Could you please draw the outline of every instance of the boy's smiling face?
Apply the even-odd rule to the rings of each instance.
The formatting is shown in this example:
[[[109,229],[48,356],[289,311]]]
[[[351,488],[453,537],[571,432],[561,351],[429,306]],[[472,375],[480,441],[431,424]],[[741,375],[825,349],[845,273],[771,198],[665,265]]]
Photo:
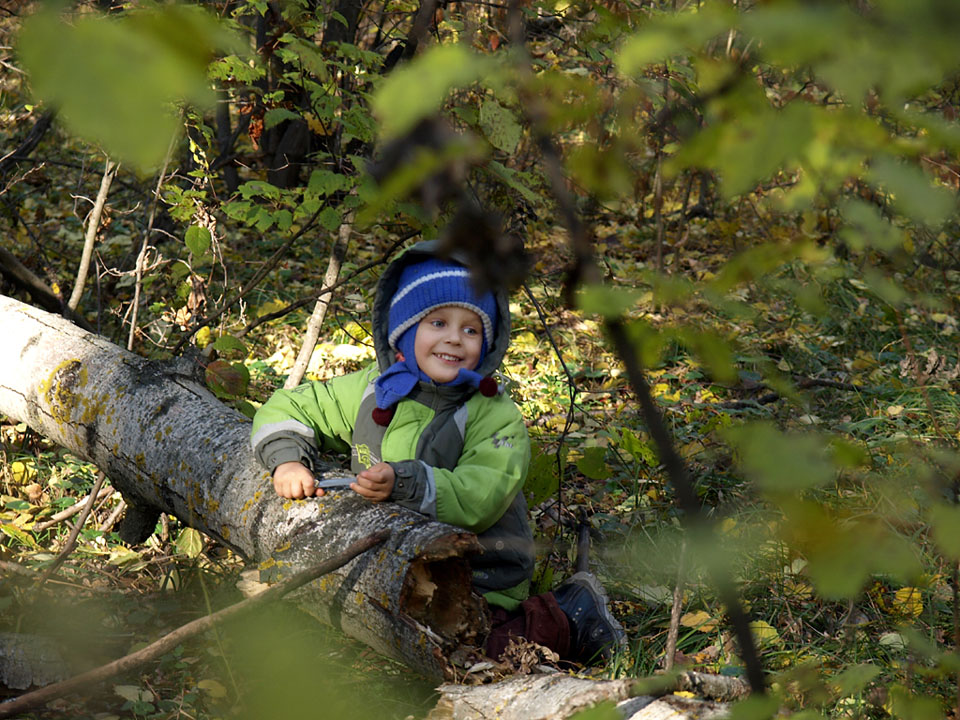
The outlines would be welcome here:
[[[433,310],[420,321],[417,327],[414,345],[416,362],[420,369],[437,384],[453,381],[461,368],[472,370],[479,364],[483,340],[483,324],[478,314],[471,310],[457,306],[443,306]]]

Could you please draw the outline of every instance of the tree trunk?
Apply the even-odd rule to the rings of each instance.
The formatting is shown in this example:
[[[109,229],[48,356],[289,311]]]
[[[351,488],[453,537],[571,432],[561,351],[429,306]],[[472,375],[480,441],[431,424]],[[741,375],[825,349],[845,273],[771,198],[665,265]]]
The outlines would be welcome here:
[[[258,465],[249,448],[249,420],[220,402],[185,371],[136,356],[51,314],[0,295],[0,413],[23,422],[76,455],[95,463],[125,497],[130,518],[143,520],[151,530],[160,510],[211,536],[277,577],[307,568],[379,528],[392,530],[388,542],[296,593],[297,602],[311,614],[430,678],[450,677],[449,654],[460,646],[479,644],[487,628],[481,602],[472,592],[468,555],[480,549],[473,535],[388,503],[370,503],[350,491],[334,491],[321,498],[287,501],[275,495],[269,475]]]
[[[729,701],[746,696],[750,688],[739,679],[716,676],[704,676],[698,673],[685,673],[674,682],[665,684],[657,695],[641,694],[642,686],[636,679],[598,680],[577,677],[561,673],[542,675],[519,676],[491,684],[475,685],[446,685],[439,688],[442,697],[428,716],[428,720],[565,720],[600,703],[616,704],[618,716],[627,720],[718,720],[729,715]],[[720,702],[709,699],[683,697],[670,694],[673,689],[701,689],[699,685],[683,676],[716,677],[724,688],[735,683],[736,693],[728,692]]]

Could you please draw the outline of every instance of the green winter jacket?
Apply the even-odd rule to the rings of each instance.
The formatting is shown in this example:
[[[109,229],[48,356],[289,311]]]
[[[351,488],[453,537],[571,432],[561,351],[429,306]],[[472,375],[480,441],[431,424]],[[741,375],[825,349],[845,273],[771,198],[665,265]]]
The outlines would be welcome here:
[[[350,451],[352,469],[356,472],[382,461],[392,464],[397,476],[390,500],[428,516],[477,533],[484,552],[472,561],[474,586],[492,603],[511,609],[527,596],[534,563],[533,542],[521,491],[530,459],[529,439],[520,411],[505,393],[488,398],[464,386],[454,388],[421,382],[411,395],[399,403],[387,428],[375,424],[370,416],[375,405],[373,380],[395,360],[386,342],[386,311],[402,267],[432,252],[432,243],[420,243],[395,261],[380,279],[374,311],[374,336],[379,362],[357,372],[325,382],[310,382],[290,391],[278,390],[256,413],[251,439],[257,457],[271,473],[281,462],[298,461],[316,470],[319,450]],[[498,315],[496,339],[477,371],[487,375],[499,366],[509,341],[509,316],[505,295],[498,294]]]

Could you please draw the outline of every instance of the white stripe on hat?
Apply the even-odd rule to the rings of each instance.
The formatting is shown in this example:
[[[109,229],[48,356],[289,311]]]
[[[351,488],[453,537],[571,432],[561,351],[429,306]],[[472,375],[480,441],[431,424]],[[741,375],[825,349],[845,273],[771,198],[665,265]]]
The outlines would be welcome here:
[[[403,298],[407,294],[415,288],[424,283],[447,277],[465,277],[469,275],[469,270],[465,269],[453,269],[427,274],[406,285],[401,291],[396,294],[391,302],[391,308]]]

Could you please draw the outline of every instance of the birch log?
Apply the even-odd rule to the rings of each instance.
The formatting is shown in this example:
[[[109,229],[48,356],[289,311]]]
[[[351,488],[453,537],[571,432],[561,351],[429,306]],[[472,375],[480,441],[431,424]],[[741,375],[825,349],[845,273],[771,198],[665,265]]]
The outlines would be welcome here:
[[[446,685],[439,688],[442,697],[428,716],[428,720],[567,720],[602,703],[616,706],[618,716],[626,720],[719,720],[730,715],[730,703],[700,698],[690,698],[669,694],[656,695],[638,694],[639,683],[634,679],[597,680],[556,673],[557,674],[519,676],[486,685]],[[750,688],[741,681],[737,681],[742,692],[735,697],[744,697]]]
[[[480,549],[473,535],[388,503],[371,504],[350,491],[328,493],[324,498],[293,501],[276,497],[268,474],[257,464],[249,447],[249,420],[223,404],[187,374],[130,353],[53,315],[0,295],[0,413],[23,422],[76,455],[95,463],[111,480],[136,515],[150,519],[159,511],[170,513],[280,577],[304,569],[375,530],[390,529],[391,537],[384,545],[311,584],[295,595],[298,603],[312,615],[427,676],[438,679],[450,676],[449,654],[458,647],[476,644],[486,630],[486,616],[471,588],[467,555]]]

